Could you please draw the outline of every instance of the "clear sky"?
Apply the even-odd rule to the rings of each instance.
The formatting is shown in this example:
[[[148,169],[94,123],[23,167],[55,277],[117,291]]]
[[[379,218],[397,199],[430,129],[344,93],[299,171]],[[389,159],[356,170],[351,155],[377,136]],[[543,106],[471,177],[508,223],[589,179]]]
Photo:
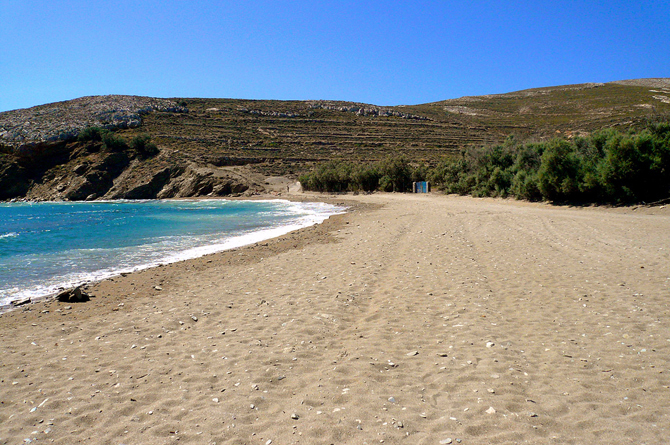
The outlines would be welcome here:
[[[284,0],[189,1],[183,0],[85,0],[0,0],[0,112],[89,95],[124,94],[163,97],[206,97],[260,99],[317,99],[346,100],[384,105],[417,104],[470,95],[501,93],[536,87],[648,77],[670,77],[670,1],[644,0],[575,1],[361,0],[356,1]]]

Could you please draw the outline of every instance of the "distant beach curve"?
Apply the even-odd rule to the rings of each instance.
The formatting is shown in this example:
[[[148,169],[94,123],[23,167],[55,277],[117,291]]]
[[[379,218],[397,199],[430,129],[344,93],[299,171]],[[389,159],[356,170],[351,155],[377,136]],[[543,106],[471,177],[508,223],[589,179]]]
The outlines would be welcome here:
[[[165,264],[253,243],[320,222],[334,214],[342,212],[344,208],[322,203],[298,203],[282,200],[251,201],[213,200],[147,200],[137,201],[23,203],[0,204],[0,307],[16,300],[39,297],[55,292],[58,288],[75,286],[87,282],[103,279],[124,272],[130,272],[161,264]]]

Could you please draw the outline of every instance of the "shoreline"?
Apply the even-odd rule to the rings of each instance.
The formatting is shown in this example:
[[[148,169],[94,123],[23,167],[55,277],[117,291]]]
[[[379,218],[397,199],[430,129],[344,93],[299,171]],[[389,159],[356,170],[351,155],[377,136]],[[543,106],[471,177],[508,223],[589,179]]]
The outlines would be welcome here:
[[[5,313],[19,308],[26,305],[55,299],[57,295],[65,290],[79,288],[85,290],[102,281],[117,277],[140,272],[145,270],[199,258],[230,250],[242,248],[256,244],[316,225],[321,224],[329,218],[341,214],[336,212],[320,222],[316,222],[306,226],[295,228],[291,226],[273,228],[267,228],[247,234],[232,236],[223,244],[209,252],[204,252],[208,246],[190,248],[185,251],[174,252],[167,258],[157,263],[141,264],[128,269],[119,269],[99,278],[78,280],[75,284],[59,285],[57,289],[51,292],[35,296],[12,296],[8,302],[0,305],[0,316]],[[157,201],[243,201],[266,202],[282,201],[287,203],[294,202],[302,202],[325,203],[326,200],[308,199],[289,199],[272,196],[257,196],[252,199],[240,198],[208,198],[204,197],[194,198],[188,198],[166,199]],[[262,235],[268,237],[249,241],[241,239],[253,235]],[[148,202],[157,200],[119,200],[117,201],[101,201],[104,202]],[[182,256],[195,249],[204,251],[193,256]],[[343,208],[340,213],[345,213],[349,209],[341,204],[330,203]]]
[[[40,303],[0,315],[0,443],[18,443],[26,439],[57,443],[233,444],[346,443],[425,444],[450,443],[661,443],[670,433],[670,341],[670,319],[667,233],[670,229],[670,209],[558,208],[542,204],[436,195],[375,194],[362,196],[337,196],[332,200],[353,203],[351,211],[310,227],[257,244],[106,280],[91,287],[95,298],[85,303]]]

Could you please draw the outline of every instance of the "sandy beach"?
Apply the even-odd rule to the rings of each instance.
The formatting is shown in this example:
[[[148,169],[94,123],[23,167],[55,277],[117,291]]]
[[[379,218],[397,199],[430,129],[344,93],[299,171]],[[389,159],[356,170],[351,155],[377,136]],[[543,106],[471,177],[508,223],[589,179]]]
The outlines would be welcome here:
[[[572,208],[504,200],[434,195],[375,194],[312,198],[350,205],[350,211],[325,223],[251,246],[106,280],[87,288],[94,298],[86,303],[40,302],[0,315],[0,444],[42,443],[75,444],[455,444],[664,444],[670,435],[670,207],[634,208]]]

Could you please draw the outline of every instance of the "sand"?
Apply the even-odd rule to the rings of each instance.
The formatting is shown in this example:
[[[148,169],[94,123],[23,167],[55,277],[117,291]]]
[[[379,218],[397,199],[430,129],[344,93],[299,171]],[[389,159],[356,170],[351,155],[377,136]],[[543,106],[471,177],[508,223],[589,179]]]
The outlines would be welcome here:
[[[569,208],[502,200],[432,195],[375,194],[332,198],[332,202],[348,201],[352,211],[317,226],[252,246],[107,280],[89,287],[95,298],[85,303],[41,302],[0,315],[0,443],[119,444],[397,444],[494,443],[573,444],[666,443],[670,435],[670,208]]]

